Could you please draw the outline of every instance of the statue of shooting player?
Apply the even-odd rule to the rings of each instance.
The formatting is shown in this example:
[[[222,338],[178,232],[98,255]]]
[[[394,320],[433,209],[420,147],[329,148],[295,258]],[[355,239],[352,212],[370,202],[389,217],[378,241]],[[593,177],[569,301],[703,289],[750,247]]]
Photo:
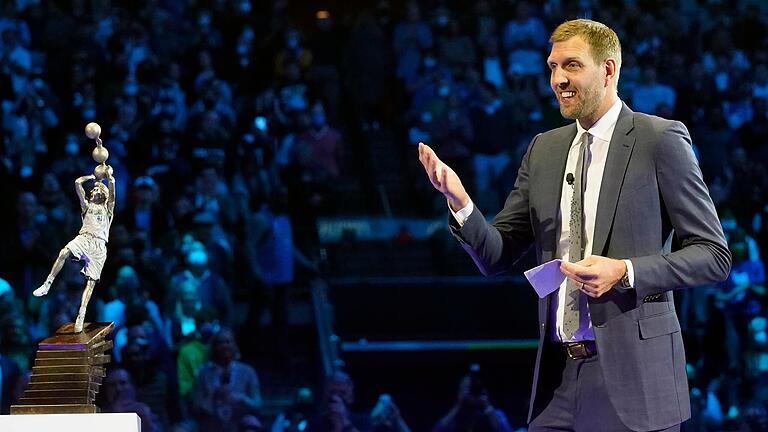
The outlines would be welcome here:
[[[107,256],[107,250],[106,245],[114,213],[115,199],[115,181],[112,167],[104,163],[108,155],[99,138],[100,128],[94,123],[90,123],[86,129],[86,135],[97,140],[97,147],[94,151],[94,158],[99,164],[94,171],[94,175],[82,176],[75,180],[75,188],[79,201],[83,223],[78,235],[72,240],[60,251],[48,277],[42,285],[34,291],[33,295],[39,297],[47,294],[55,278],[61,270],[66,260],[71,257],[84,263],[81,273],[85,276],[86,282],[74,328],[74,333],[79,333],[83,331],[84,320],[87,306],[96,283],[99,279]],[[88,180],[95,180],[87,199],[83,185]],[[101,180],[107,179],[108,187]]]

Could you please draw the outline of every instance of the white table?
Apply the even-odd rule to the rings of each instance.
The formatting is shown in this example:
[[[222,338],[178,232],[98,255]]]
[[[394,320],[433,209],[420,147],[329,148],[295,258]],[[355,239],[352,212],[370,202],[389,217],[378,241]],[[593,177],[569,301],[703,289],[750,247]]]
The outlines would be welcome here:
[[[24,415],[6,415],[0,416],[0,431],[5,432],[141,432],[141,421],[136,413],[100,413],[98,414],[46,414]]]

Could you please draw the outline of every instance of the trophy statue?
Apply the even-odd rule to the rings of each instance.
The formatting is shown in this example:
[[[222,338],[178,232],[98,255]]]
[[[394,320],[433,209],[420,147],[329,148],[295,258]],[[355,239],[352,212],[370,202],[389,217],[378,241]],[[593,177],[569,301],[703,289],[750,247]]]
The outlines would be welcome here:
[[[114,214],[115,198],[115,181],[112,168],[105,163],[109,155],[100,138],[101,127],[93,122],[86,125],[85,132],[88,138],[96,140],[96,147],[91,154],[97,164],[92,175],[85,175],[75,180],[75,190],[79,199],[82,219],[82,227],[77,236],[60,251],[46,281],[32,293],[38,297],[46,295],[65,262],[70,257],[83,262],[81,273],[85,276],[85,285],[78,314],[74,323],[68,323],[59,328],[54,335],[40,342],[29,384],[19,402],[11,407],[11,414],[86,413],[94,413],[100,411],[94,404],[95,397],[105,373],[104,367],[111,359],[106,353],[114,344],[105,338],[114,328],[114,323],[84,323],[86,309],[95,285],[99,279],[106,259],[108,235]],[[87,196],[83,184],[92,179],[93,185]]]
[[[106,245],[111,224],[114,216],[115,194],[115,181],[112,168],[105,164],[108,157],[108,150],[103,147],[100,137],[101,129],[98,124],[92,122],[87,125],[85,130],[88,137],[96,141],[97,146],[93,151],[92,155],[97,164],[93,174],[82,176],[75,180],[75,188],[79,201],[83,223],[78,235],[61,250],[45,282],[33,292],[33,295],[39,297],[47,294],[55,278],[61,270],[67,258],[73,257],[84,263],[81,271],[86,280],[79,310],[74,326],[74,332],[79,333],[83,331],[84,320],[87,306],[96,283],[100,279],[100,275],[106,260]],[[82,184],[90,180],[94,180],[94,184],[87,198]],[[109,187],[105,186],[102,180],[106,178]]]

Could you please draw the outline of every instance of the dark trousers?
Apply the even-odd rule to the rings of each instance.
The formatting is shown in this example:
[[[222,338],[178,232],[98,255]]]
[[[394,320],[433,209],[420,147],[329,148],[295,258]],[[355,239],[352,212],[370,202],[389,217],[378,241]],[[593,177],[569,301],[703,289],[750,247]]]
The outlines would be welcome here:
[[[561,431],[586,432],[608,432],[631,431],[619,418],[609,399],[597,357],[575,360],[567,357],[560,346],[552,344],[544,349],[540,373],[540,380],[532,420],[529,426],[529,432]],[[680,431],[680,424],[662,431]]]

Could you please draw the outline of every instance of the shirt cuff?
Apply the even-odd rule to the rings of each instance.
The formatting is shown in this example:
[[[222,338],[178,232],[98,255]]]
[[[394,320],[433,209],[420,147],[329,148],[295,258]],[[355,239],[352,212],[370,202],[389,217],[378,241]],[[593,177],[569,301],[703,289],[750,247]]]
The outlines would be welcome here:
[[[456,212],[454,212],[449,203],[448,207],[452,215],[461,228],[474,210],[474,206],[472,200],[470,199],[467,205],[463,208]]]
[[[626,263],[627,271],[627,277],[631,288],[635,288],[635,284],[634,271],[633,266],[631,260],[627,259],[622,260]]]

